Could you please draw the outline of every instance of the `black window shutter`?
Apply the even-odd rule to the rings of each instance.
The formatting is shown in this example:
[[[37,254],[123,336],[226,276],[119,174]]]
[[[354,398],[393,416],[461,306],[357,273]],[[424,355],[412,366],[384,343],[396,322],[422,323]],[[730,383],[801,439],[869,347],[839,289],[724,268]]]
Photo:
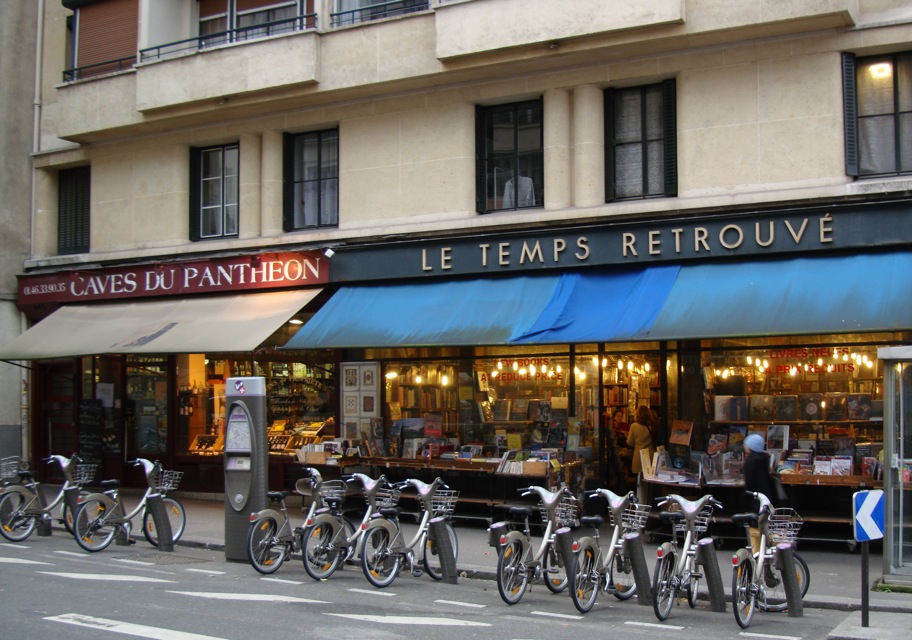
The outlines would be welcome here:
[[[294,152],[295,148],[295,136],[287,133],[283,134],[283,185],[282,189],[283,195],[283,230],[287,232],[294,230],[294,164],[296,160]]]
[[[676,146],[676,86],[674,78],[662,82],[663,102],[664,154],[664,196],[677,196],[677,169]]]
[[[615,165],[614,161],[615,129],[615,102],[616,94],[615,90],[609,88],[604,91],[604,119],[605,141],[605,200],[608,202],[615,200]]]
[[[89,252],[90,223],[90,188],[91,174],[90,167],[86,166],[59,171],[58,176],[58,254],[62,255]]]
[[[845,169],[847,175],[857,177],[859,174],[857,110],[856,60],[854,54],[848,53],[842,53],[843,93],[844,97],[845,155]]]
[[[485,136],[485,110],[476,105],[476,209],[477,213],[486,213],[486,161]]]
[[[190,154],[189,215],[189,239],[192,241],[200,241],[201,216],[201,148],[190,147]]]

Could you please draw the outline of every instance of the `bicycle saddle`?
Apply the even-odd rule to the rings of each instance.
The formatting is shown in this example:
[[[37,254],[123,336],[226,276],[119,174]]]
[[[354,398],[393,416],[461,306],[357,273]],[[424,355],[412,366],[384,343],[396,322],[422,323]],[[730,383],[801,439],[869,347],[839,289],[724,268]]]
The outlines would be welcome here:
[[[282,491],[271,491],[267,492],[267,497],[272,501],[276,501],[281,500],[285,498],[290,495],[289,491],[284,490]]]
[[[744,513],[735,514],[731,516],[731,520],[732,524],[740,525],[745,526],[752,524],[756,525],[758,521],[758,514],[748,512]]]
[[[580,522],[582,525],[589,526],[597,528],[601,527],[604,523],[604,517],[597,515],[595,516],[585,516],[580,518]]]

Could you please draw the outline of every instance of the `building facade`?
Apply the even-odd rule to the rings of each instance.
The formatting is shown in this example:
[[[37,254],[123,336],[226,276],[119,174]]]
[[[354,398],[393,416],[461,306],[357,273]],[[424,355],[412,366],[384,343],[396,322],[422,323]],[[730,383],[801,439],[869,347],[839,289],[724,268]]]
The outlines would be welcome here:
[[[31,245],[20,274],[17,305],[32,328],[2,350],[5,360],[31,362],[31,455],[90,447],[109,473],[122,473],[123,458],[152,453],[189,471],[194,489],[221,491],[219,458],[203,456],[220,435],[220,386],[231,375],[264,375],[269,379],[274,430],[312,422],[376,458],[451,455],[491,461],[514,449],[557,462],[548,480],[629,488],[636,482],[624,433],[639,405],[652,407],[656,444],[667,447],[652,489],[690,473],[699,490],[737,477],[739,437],[762,430],[786,471],[818,472],[848,456],[853,487],[876,485],[884,432],[878,411],[883,391],[876,349],[907,343],[912,325],[908,296],[910,173],[912,169],[912,8],[891,0],[718,3],[702,0],[612,1],[479,0],[61,0],[40,4],[40,118],[32,161]],[[796,479],[792,498],[846,521],[848,495],[814,493]],[[208,326],[196,334],[187,326],[204,314]],[[230,323],[250,317],[260,333]],[[288,319],[306,321],[296,335]]]

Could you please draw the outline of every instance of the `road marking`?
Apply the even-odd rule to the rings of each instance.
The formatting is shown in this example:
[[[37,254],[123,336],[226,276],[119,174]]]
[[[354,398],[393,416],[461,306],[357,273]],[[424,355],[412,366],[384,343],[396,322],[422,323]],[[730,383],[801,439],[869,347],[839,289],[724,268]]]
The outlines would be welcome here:
[[[477,608],[484,608],[488,605],[481,604],[462,602],[446,600],[435,600],[436,603],[447,604],[458,606],[470,607]]]
[[[175,582],[172,580],[168,580],[143,576],[138,576],[106,574],[74,573],[38,571],[38,573],[61,577],[84,580],[107,581],[142,582]]]
[[[793,636],[781,635],[765,634],[750,632],[743,631],[738,634],[741,636],[758,638],[762,638],[770,640],[801,640],[802,636]]]
[[[0,543],[0,546],[13,548],[18,549],[30,549],[31,547],[32,546],[26,545],[17,544],[5,543]]]
[[[302,603],[317,604],[331,604],[325,601],[288,596],[264,594],[252,594],[234,593],[175,591],[168,591],[171,593],[208,599],[213,599],[239,601],[272,602]]]
[[[108,631],[155,640],[225,640],[212,636],[204,635],[141,625],[102,618],[88,616],[72,613],[46,617],[43,619],[99,630]]]
[[[193,568],[186,568],[185,571],[205,574],[210,575],[225,575],[226,572],[222,571]]]
[[[12,558],[0,557],[0,563],[21,564],[29,564],[48,565],[52,565],[53,563],[44,562],[35,560],[31,560],[19,558]]]
[[[490,627],[491,625],[487,623],[447,618],[437,618],[429,617],[425,618],[409,616],[388,616],[349,614],[330,613],[323,613],[326,615],[375,623],[408,625],[423,626],[479,626]]]
[[[674,630],[682,630],[686,627],[680,626],[663,624],[643,622],[629,621],[625,621],[624,624],[636,626],[652,627],[657,628],[667,629]]]
[[[301,581],[296,581],[287,579],[266,577],[262,577],[261,580],[265,581],[269,581],[278,583],[296,585],[301,585],[305,583]]]
[[[145,566],[154,566],[155,563],[151,562],[135,560],[130,559],[114,558],[113,560],[117,562],[125,563],[129,564]]]
[[[583,619],[583,616],[579,615],[556,613],[541,611],[532,611],[531,615],[569,619],[579,620]]]
[[[354,588],[349,588],[348,592],[367,594],[387,597],[391,597],[397,595],[391,592],[370,590]]]
[[[84,552],[76,552],[60,550],[56,550],[53,552],[62,555],[73,556],[83,558],[88,556],[88,553]]]

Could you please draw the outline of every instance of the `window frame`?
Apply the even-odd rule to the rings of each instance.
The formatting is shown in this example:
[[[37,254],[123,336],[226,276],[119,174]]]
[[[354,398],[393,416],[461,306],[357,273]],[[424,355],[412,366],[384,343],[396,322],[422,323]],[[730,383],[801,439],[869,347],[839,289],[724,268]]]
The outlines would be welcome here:
[[[676,79],[668,79],[658,83],[622,88],[607,88],[604,92],[605,160],[605,198],[606,202],[677,196],[676,102]],[[640,91],[641,118],[641,135],[639,139],[642,146],[641,158],[646,158],[640,162],[641,188],[637,195],[617,196],[617,184],[618,164],[616,160],[617,136],[616,131],[617,97],[633,91]],[[663,165],[661,190],[649,193],[649,143],[658,139],[649,137],[645,95],[647,91],[658,87],[661,91],[662,101],[661,115],[659,116],[661,133]]]
[[[203,147],[191,147],[190,154],[190,241],[214,240],[239,237],[240,213],[240,145],[236,142],[222,145]],[[217,234],[203,234],[204,219],[203,208],[215,209],[215,205],[205,205],[204,200],[203,180],[213,180],[203,176],[203,167],[204,155],[217,150],[221,152],[221,166],[218,178],[221,184],[219,210],[219,220],[221,232]],[[225,154],[230,151],[236,153],[237,175],[226,174]],[[234,178],[234,199],[232,203],[226,196],[226,183],[230,182],[230,178]],[[234,233],[225,233],[231,221],[227,209],[233,206],[235,211],[233,223]]]
[[[338,128],[297,133],[285,133],[283,137],[283,228],[286,232],[326,228],[335,228],[339,227],[340,177],[340,137]],[[303,176],[303,170],[297,172],[298,166],[304,159],[296,153],[297,141],[308,139],[316,139],[318,178],[308,178]],[[304,202],[296,196],[298,184],[317,183],[316,224],[306,224],[306,211],[303,212]],[[325,166],[323,155],[325,142],[331,136],[335,137],[335,166]],[[335,194],[334,211],[327,211],[325,201],[327,186],[335,181]],[[330,168],[334,168],[336,175],[324,175]],[[305,224],[297,224],[298,214]],[[303,177],[299,180],[295,180],[299,172]],[[330,218],[324,221],[324,214]]]
[[[58,170],[58,210],[57,233],[57,255],[70,255],[90,252],[91,169],[90,165]]]

